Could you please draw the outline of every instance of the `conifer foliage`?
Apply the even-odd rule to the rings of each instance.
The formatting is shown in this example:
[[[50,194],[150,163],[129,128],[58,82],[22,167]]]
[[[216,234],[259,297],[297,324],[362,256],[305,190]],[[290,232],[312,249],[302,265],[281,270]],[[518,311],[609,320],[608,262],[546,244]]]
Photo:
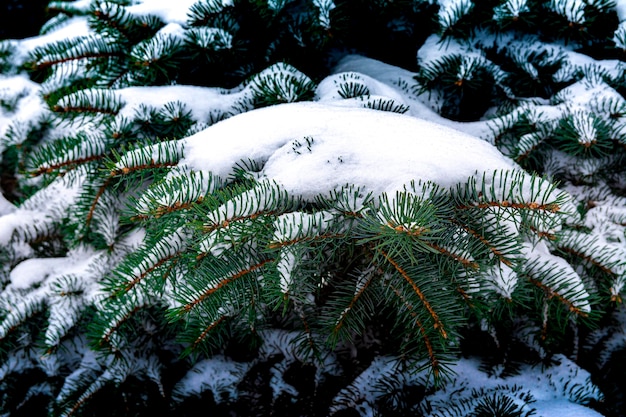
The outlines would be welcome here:
[[[198,402],[225,415],[296,413],[303,415],[483,415],[518,416],[544,412],[545,391],[573,411],[588,406],[616,416],[619,405],[598,406],[613,380],[591,377],[580,366],[605,374],[615,353],[624,350],[623,288],[626,281],[626,166],[624,46],[625,5],[606,0],[399,1],[265,0],[133,1],[50,1],[49,18],[37,38],[0,41],[0,409],[4,415],[128,415],[167,410],[189,416]]]

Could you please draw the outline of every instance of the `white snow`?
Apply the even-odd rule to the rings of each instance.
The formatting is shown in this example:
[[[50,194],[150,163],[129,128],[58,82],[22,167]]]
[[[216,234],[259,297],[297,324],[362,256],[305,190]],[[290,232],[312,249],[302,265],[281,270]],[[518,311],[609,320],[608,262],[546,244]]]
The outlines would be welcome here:
[[[143,0],[126,8],[127,11],[136,16],[146,16],[150,15],[159,17],[164,23],[177,23],[183,25],[187,23],[188,17],[187,18],[188,10],[199,0],[178,0],[174,1],[170,0]]]
[[[471,395],[474,388],[488,391],[499,386],[518,387],[529,394],[534,401],[528,406],[537,410],[535,415],[545,417],[567,416],[586,417],[596,417],[602,415],[595,411],[582,405],[576,404],[568,400],[578,394],[586,393],[589,399],[601,399],[601,395],[595,386],[589,384],[589,373],[579,368],[570,360],[562,355],[556,355],[554,359],[557,363],[549,368],[542,370],[540,365],[535,367],[525,366],[520,374],[504,378],[493,377],[479,370],[479,365],[474,359],[462,359],[456,363],[452,367],[458,377],[450,387],[438,391],[427,398],[436,405],[439,399],[444,407],[450,400],[467,398]]]
[[[56,274],[54,273],[65,268],[69,258],[63,257],[58,258],[35,258],[24,260],[11,271],[10,278],[12,287],[16,289],[26,289],[40,283],[50,275]]]
[[[225,93],[223,89],[215,88],[191,86],[187,85],[175,85],[171,86],[162,86],[156,87],[148,86],[123,88],[115,91],[124,102],[124,106],[119,113],[117,117],[124,117],[129,118],[133,117],[138,107],[142,104],[151,106],[157,109],[168,103],[179,101],[185,104],[188,110],[192,112],[194,118],[203,121],[208,121],[212,113],[221,110],[225,112],[229,111],[232,107],[242,95],[237,93],[229,94]]]
[[[11,126],[15,127],[20,124],[27,125],[38,119],[43,114],[46,112],[43,101],[39,94],[40,89],[39,85],[29,80],[26,75],[20,75],[6,78],[0,75],[0,96],[14,96],[20,97],[15,104],[15,108],[11,112],[0,111],[0,138],[4,138]],[[4,139],[0,143],[0,153],[5,146]]]
[[[514,169],[516,165],[500,154],[496,148],[482,140],[428,121],[387,112],[366,109],[348,108],[311,102],[279,105],[247,112],[220,122],[186,139],[184,149],[185,156],[181,163],[196,171],[210,171],[223,179],[232,174],[235,165],[248,159],[265,163],[260,175],[281,184],[292,196],[311,200],[315,197],[351,184],[363,187],[363,191],[379,195],[383,193],[393,194],[414,180],[432,181],[444,187],[449,187],[466,180],[477,172]],[[294,141],[304,141],[305,136],[313,139],[310,150],[294,151]]]
[[[201,396],[204,391],[209,390],[213,393],[215,401],[219,404],[223,400],[232,400],[238,398],[237,385],[242,381],[252,364],[245,362],[236,362],[229,358],[222,355],[215,355],[214,357],[200,361],[194,365],[190,371],[177,383],[173,390],[173,395],[175,399],[183,400],[190,396]]]
[[[94,32],[89,27],[86,17],[78,16],[72,18],[60,28],[47,34],[20,40],[19,47],[17,51],[17,55],[14,59],[19,62],[24,61],[27,55],[37,47],[49,44],[58,41],[71,39],[89,35]]]

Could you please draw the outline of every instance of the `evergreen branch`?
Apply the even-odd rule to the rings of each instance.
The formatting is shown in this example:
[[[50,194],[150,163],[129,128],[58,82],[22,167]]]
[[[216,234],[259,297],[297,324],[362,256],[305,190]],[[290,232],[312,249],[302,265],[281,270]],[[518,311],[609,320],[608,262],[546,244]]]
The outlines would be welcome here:
[[[462,184],[456,187],[453,194],[457,213],[467,211],[463,216],[467,217],[472,223],[479,219],[483,222],[492,223],[495,219],[498,227],[503,226],[507,223],[528,228],[534,227],[542,232],[550,232],[561,224],[564,216],[572,215],[576,210],[566,194],[558,190],[545,179],[529,175],[521,171],[496,171],[489,180],[484,173],[479,186],[475,177],[471,177],[466,184]]]
[[[101,348],[104,344],[111,344],[113,335],[127,322],[137,313],[143,309],[148,304],[140,302],[124,304],[120,302],[118,308],[112,311],[113,315],[110,320],[109,319],[105,331],[101,335],[98,344]]]
[[[71,17],[64,13],[60,13],[51,18],[40,27],[39,31],[39,35],[45,35],[51,33],[65,25],[70,21]],[[62,3],[67,3],[66,1]]]
[[[276,259],[266,259],[257,263],[221,279],[217,282],[214,283],[203,291],[198,297],[191,301],[190,301],[182,307],[182,311],[188,312],[211,295],[231,283],[263,267],[267,264],[274,261]]]
[[[111,58],[116,57],[118,58],[123,56],[120,51],[113,51],[109,52],[103,51],[95,51],[91,52],[84,52],[80,55],[68,56],[54,60],[50,60],[43,62],[36,62],[31,65],[32,70],[42,70],[57,65],[73,61],[77,61],[87,59],[94,59]]]
[[[477,231],[471,228],[467,225],[461,223],[455,219],[451,219],[450,221],[455,224],[469,234],[477,239],[495,255],[501,262],[510,267],[512,266],[512,261],[506,257],[506,254],[484,236]]]
[[[20,325],[26,321],[27,319],[44,310],[45,302],[41,294],[30,294],[32,295],[24,298],[9,310],[0,323],[0,341],[4,339]]]
[[[50,1],[47,6],[48,13],[61,13],[67,15],[74,16],[78,16],[86,14],[88,12],[88,8],[86,8],[84,3],[71,2],[63,1]]]
[[[534,152],[544,143],[548,136],[542,133],[538,132],[532,132],[521,136],[517,145],[517,150],[516,154],[515,159],[519,164],[529,159],[532,153]]]
[[[342,237],[347,234],[344,232],[327,232],[332,229],[337,225],[341,226],[343,222],[336,218],[336,214],[324,211],[320,211],[312,214],[300,212],[292,212],[279,215],[274,222],[274,234],[267,248],[275,249],[293,245],[299,243]]]
[[[370,96],[366,99],[362,97],[358,99],[363,102],[362,105],[366,108],[382,111],[386,111],[401,114],[405,114],[410,110],[410,106],[400,103],[395,100],[384,97]]]
[[[442,254],[453,259],[458,262],[462,264],[463,266],[468,267],[474,270],[479,270],[479,264],[475,261],[464,256],[459,254],[457,254],[446,248],[435,243],[431,242],[425,242],[425,244]]]
[[[184,154],[183,144],[179,141],[175,140],[159,142],[153,145],[141,147],[126,152],[122,155],[117,157],[117,162],[109,164],[110,169],[109,178],[121,176],[127,176],[132,173],[176,166]]]
[[[226,197],[226,202],[207,214],[208,221],[204,223],[203,232],[209,233],[217,229],[227,227],[232,223],[250,219],[252,220],[264,215],[273,216],[283,213],[292,209],[298,203],[293,199],[277,183],[268,181],[263,181],[255,184],[252,188],[232,197],[227,193],[222,197]]]
[[[442,252],[440,247],[433,242],[440,239],[449,227],[446,218],[452,215],[449,204],[440,198],[441,192],[437,187],[430,189],[429,185],[425,183],[421,195],[410,192],[398,192],[393,199],[383,195],[379,198],[378,207],[367,212],[358,225],[363,229],[361,243],[375,241],[380,249],[387,248],[390,256],[394,257],[398,252],[409,256],[413,262],[417,262],[416,256],[431,253]]]
[[[159,18],[153,15],[139,16],[135,16],[127,11],[123,5],[108,1],[98,1],[94,6],[91,12],[92,17],[89,21],[90,25],[99,33],[113,38],[122,45],[131,45],[143,39],[149,38],[157,32],[164,24]]]
[[[118,296],[120,292],[129,292],[137,285],[153,272],[170,261],[176,262],[177,258],[187,249],[187,241],[190,237],[188,232],[182,228],[159,237],[155,244],[150,246],[145,250],[139,250],[137,254],[133,254],[126,262],[117,269],[116,276],[120,279],[122,287],[118,291],[113,293],[112,296]],[[166,275],[163,275],[161,280],[165,281]]]
[[[200,334],[194,341],[191,346],[190,350],[195,350],[200,343],[217,327],[225,320],[229,317],[225,314],[216,320],[212,322],[207,326],[204,329]]]
[[[308,348],[308,352],[310,352],[319,358],[319,349],[316,344],[314,334],[309,323],[305,314],[303,306],[296,300],[294,300],[294,308],[300,321],[302,324],[303,332],[305,339],[306,343],[305,347],[300,346],[303,350]]]
[[[440,319],[438,314],[433,307],[417,284],[401,266],[385,252],[381,251],[383,256],[394,268],[411,287],[422,303],[434,321],[433,327],[440,333],[443,338],[447,338],[448,336],[443,324]]]
[[[574,155],[599,157],[607,155],[612,151],[613,145],[610,139],[610,127],[600,118],[590,112],[581,110],[570,114],[560,120],[559,126],[554,133],[554,138],[556,146],[569,154]]]
[[[197,205],[202,203],[204,201],[204,197],[200,196],[196,200],[185,202],[176,202],[170,206],[166,205],[160,206],[151,214],[139,214],[131,218],[131,220],[146,220],[152,217],[157,219],[163,216],[181,211],[189,210],[191,208]]]
[[[88,157],[78,158],[75,159],[39,167],[35,170],[30,172],[30,177],[35,177],[46,174],[49,174],[64,168],[74,169],[77,166],[93,162],[102,160],[106,155],[93,155]]]
[[[40,71],[51,67],[57,65],[72,61],[78,61],[88,59],[105,59],[123,56],[123,52],[119,45],[108,42],[104,39],[94,36],[85,36],[73,39],[57,41],[56,43],[50,44],[36,48],[31,52],[30,58],[30,64],[27,64],[31,70]]]
[[[251,78],[246,86],[253,92],[255,100],[259,105],[264,106],[283,103],[295,102],[310,99],[313,95],[316,84],[307,76],[290,65],[282,63],[278,63],[273,65],[260,73]]]
[[[539,230],[533,226],[529,226],[529,229],[534,233],[541,239],[547,239],[551,241],[555,241],[558,239],[558,235],[554,233]]]
[[[222,28],[206,27],[196,27],[186,31],[186,43],[198,49],[209,59],[216,51],[220,51],[226,49],[231,49],[233,46],[233,35]]]
[[[160,79],[166,80],[177,67],[179,64],[176,58],[179,51],[182,47],[182,43],[177,36],[157,33],[154,37],[141,42],[134,46],[130,54],[131,64],[136,70],[141,69],[141,71],[136,71],[132,74],[136,80],[143,85],[161,82]]]
[[[522,203],[517,203],[504,200],[502,201],[484,201],[479,203],[475,203],[471,205],[459,205],[455,207],[460,210],[465,210],[479,208],[479,209],[494,208],[511,208],[519,210],[525,210],[544,211],[552,213],[558,213],[562,207],[555,203],[541,204],[536,202]]]
[[[68,171],[82,165],[102,160],[105,156],[105,152],[108,144],[106,140],[103,140],[99,137],[91,137],[85,134],[80,133],[75,138],[63,138],[50,144],[44,144],[27,160],[26,165],[31,177],[36,177],[40,175],[52,173],[67,168]],[[64,172],[59,172],[59,174],[64,174]]]
[[[95,211],[100,200],[106,191],[112,180],[112,177],[109,177],[100,185],[90,205],[84,220],[85,229],[88,229],[90,225],[94,215]]]
[[[141,195],[141,197],[134,202],[135,219],[144,220],[152,217],[157,219],[165,215],[179,211],[188,209],[203,202],[208,194],[212,193],[221,186],[221,181],[217,178],[211,175],[206,176],[201,172],[192,171],[187,173],[171,173],[162,181],[153,185]]]
[[[334,190],[333,190],[326,196],[318,195],[315,199],[317,205],[330,211],[334,210],[340,213],[347,218],[356,219],[360,219],[364,217],[364,213],[369,210],[373,202],[373,196],[371,192],[364,194],[363,190],[353,184]]]
[[[116,359],[113,364],[94,380],[74,403],[71,407],[67,407],[61,415],[63,417],[70,417],[76,414],[83,405],[110,382],[122,383],[132,372],[132,368],[127,362],[131,358],[125,358],[123,359]]]
[[[334,80],[334,83],[337,88],[337,93],[341,98],[346,99],[354,98],[364,96],[369,96],[371,93],[364,78],[360,74],[353,72],[348,72],[346,73],[342,73],[337,76],[340,81]]]
[[[611,277],[615,277],[619,275],[619,271],[625,263],[620,256],[623,251],[616,247],[612,247],[596,237],[592,234],[587,234],[578,232],[571,230],[566,230],[559,234],[556,245],[562,251],[573,255],[596,267],[605,274]]]
[[[432,371],[436,379],[439,375],[441,364],[436,354],[431,340],[423,324],[419,318],[417,313],[414,308],[398,289],[389,282],[385,282],[386,285],[391,288],[396,295],[407,309],[412,317],[413,317],[418,328],[427,351]],[[447,339],[447,336],[443,337]]]
[[[130,167],[124,167],[117,169],[111,170],[109,174],[111,178],[126,176],[139,172],[148,171],[158,169],[174,167],[178,165],[178,161],[169,161],[159,162],[152,160],[150,162],[142,165],[137,165]]]
[[[63,413],[62,417],[71,417],[92,397],[102,388],[106,385],[106,381],[102,380],[99,378],[91,385],[90,385],[86,392],[81,395],[71,408],[70,408]]]
[[[80,90],[64,97],[59,100],[56,105],[52,106],[52,110],[57,113],[72,115],[80,114],[103,115],[116,115],[124,104],[119,96],[110,90],[96,89],[91,89],[87,90]]]
[[[302,236],[288,240],[276,241],[270,242],[267,246],[268,249],[279,249],[287,247],[296,245],[307,242],[312,242],[325,241],[333,239],[339,239],[347,237],[349,235],[342,233],[328,233],[315,236]]]
[[[86,307],[84,296],[88,285],[82,277],[72,274],[70,275],[62,275],[56,278],[51,282],[50,287],[53,294],[50,298],[48,325],[44,335],[44,339],[48,353],[58,346],[63,336],[67,335],[68,331],[77,323]]]
[[[202,0],[193,4],[190,8],[188,13],[190,26],[197,26],[201,27],[212,26],[210,23],[215,17],[222,15],[229,15],[229,10],[234,6],[227,1],[221,0]]]
[[[585,261],[601,270],[603,272],[608,275],[615,275],[613,271],[609,267],[605,265],[600,261],[594,258],[594,256],[570,247],[566,247],[562,245],[559,245],[559,248],[565,252],[573,255],[580,258]]]
[[[334,325],[332,329],[332,334],[336,337],[344,325],[347,317],[352,311],[359,300],[368,289],[369,289],[370,285],[374,280],[376,276],[371,272],[369,273],[365,273],[362,275],[368,277],[365,279],[359,279],[356,286],[354,293],[348,304],[341,313],[339,318],[336,320]]]
[[[548,299],[554,297],[556,298],[567,307],[569,311],[583,317],[588,317],[589,313],[584,311],[580,308],[575,306],[573,302],[563,295],[559,293],[549,286],[543,283],[538,280],[528,277],[529,282],[536,286],[542,290],[546,293]]]

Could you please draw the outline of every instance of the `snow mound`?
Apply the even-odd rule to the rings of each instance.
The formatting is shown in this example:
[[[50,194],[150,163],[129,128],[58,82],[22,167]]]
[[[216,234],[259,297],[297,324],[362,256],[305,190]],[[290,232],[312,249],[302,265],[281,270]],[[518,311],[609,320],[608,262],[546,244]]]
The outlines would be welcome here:
[[[413,180],[431,181],[446,188],[465,181],[477,173],[516,169],[517,165],[505,157],[492,145],[471,135],[424,120],[394,113],[362,108],[349,108],[326,104],[307,102],[277,105],[244,113],[220,122],[183,140],[185,157],[180,164],[197,171],[209,171],[223,178],[233,174],[233,168],[243,161],[251,161],[263,167],[258,176],[276,181],[293,195],[307,200],[351,184],[377,195],[399,191]]]

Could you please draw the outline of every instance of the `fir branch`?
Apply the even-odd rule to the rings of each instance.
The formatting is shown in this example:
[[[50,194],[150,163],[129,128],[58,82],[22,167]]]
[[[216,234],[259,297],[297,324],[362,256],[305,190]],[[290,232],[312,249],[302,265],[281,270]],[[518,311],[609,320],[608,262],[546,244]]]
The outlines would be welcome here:
[[[512,219],[517,222],[534,223],[538,224],[542,221],[548,225],[552,222],[557,221],[558,216],[570,214],[572,209],[567,203],[567,196],[558,190],[544,178],[533,176],[528,177],[525,173],[518,171],[506,171],[502,172],[495,172],[490,180],[484,173],[479,186],[475,178],[470,178],[467,183],[456,187],[453,195],[456,201],[456,210],[463,210],[504,210],[509,216],[497,216],[503,218]]]
[[[498,208],[511,208],[519,210],[531,210],[546,211],[552,213],[558,213],[560,209],[559,205],[554,203],[544,204],[540,204],[536,202],[520,203],[510,202],[506,200],[501,201],[486,201],[469,205],[461,205],[457,206],[457,209],[462,210],[474,209],[476,208],[483,209],[495,207]]]
[[[267,246],[268,249],[280,249],[305,243],[312,243],[326,241],[334,239],[339,239],[347,237],[347,235],[342,233],[329,233],[313,236],[304,236],[296,237],[290,240],[274,241],[270,242]]]
[[[340,332],[346,327],[354,330],[354,326],[345,326],[349,319],[349,315],[354,313],[355,308],[358,302],[362,305],[368,301],[361,302],[361,299],[366,298],[365,294],[372,286],[372,284],[377,276],[374,272],[372,267],[367,270],[360,273],[357,277],[356,285],[350,295],[351,296],[347,304],[336,319],[332,328],[330,338],[332,344],[334,345],[339,337]]]
[[[61,98],[52,108],[53,111],[61,115],[67,115],[71,117],[75,117],[83,115],[99,115],[108,116],[117,114],[124,104],[119,96],[110,90],[96,89],[90,89],[85,91],[78,91]]]
[[[109,179],[120,177],[128,176],[135,173],[150,172],[158,168],[166,168],[176,166],[184,154],[183,144],[179,141],[175,140],[159,142],[153,145],[142,147],[132,150],[127,151],[123,154],[116,157],[117,161],[108,164],[110,168]]]
[[[90,137],[85,133],[81,132],[76,137],[70,138],[62,138],[49,144],[45,144],[37,149],[34,153],[30,155],[26,163],[27,170],[32,177],[58,172],[59,175],[63,175],[67,170],[72,170],[78,166],[95,162],[100,161],[104,158],[108,143],[97,136]]]
[[[338,74],[338,79],[332,80],[337,88],[337,93],[341,98],[346,99],[354,98],[364,96],[368,96],[371,94],[366,82],[365,81],[362,76],[354,72],[349,72],[345,73]]]
[[[209,26],[210,21],[216,17],[216,16],[228,14],[230,10],[233,6],[230,2],[222,0],[202,0],[193,4],[189,10],[189,22],[191,26]]]
[[[621,252],[619,247],[612,247],[596,237],[592,234],[587,234],[571,230],[565,230],[559,234],[556,246],[563,252],[572,254],[597,268],[610,277],[616,277],[619,273],[624,264],[624,260],[619,256]]]
[[[407,104],[399,103],[395,100],[384,97],[370,96],[362,96],[358,98],[363,102],[362,105],[363,107],[381,111],[387,111],[395,113],[402,114],[406,113],[411,109]]]
[[[114,43],[109,42],[105,39],[95,36],[86,36],[73,39],[57,41],[56,43],[43,46],[36,48],[31,52],[27,65],[33,71],[41,71],[53,66],[72,61],[118,58],[123,56],[123,51],[119,45]]]
[[[60,13],[65,15],[74,16],[79,16],[85,14],[89,11],[88,7],[85,7],[85,4],[75,2],[57,1],[50,1],[47,6],[48,13]]]
[[[109,1],[98,1],[94,3],[89,22],[95,31],[116,40],[119,45],[128,45],[150,37],[156,33],[164,24],[159,18],[153,15],[141,16],[135,16],[127,11],[124,5]]]
[[[480,267],[478,263],[471,259],[462,255],[462,254],[455,253],[451,250],[437,244],[428,242],[427,245],[442,254],[460,263],[464,266],[470,268],[477,271]]]
[[[7,311],[0,323],[0,340],[4,340],[9,334],[15,330],[29,318],[44,310],[45,305],[45,301],[41,293],[35,293],[21,299],[17,304]]]
[[[63,417],[70,417],[76,414],[81,407],[99,391],[109,383],[114,382],[120,382],[130,375],[131,368],[121,360],[117,360],[117,366],[113,366],[109,369],[105,370],[102,374],[97,377],[72,405],[67,407],[61,415]]]
[[[115,303],[111,302],[107,305],[108,308],[106,312],[111,315],[110,318],[103,318],[106,322],[103,327],[103,331],[98,331],[99,337],[97,343],[99,347],[108,346],[114,350],[120,350],[119,342],[115,336],[121,327],[130,320],[133,316],[146,307],[150,303],[143,297],[137,297],[132,301],[126,300],[126,302],[119,297]],[[98,326],[99,322],[95,321],[94,327]]]
[[[436,380],[440,376],[441,368],[441,363],[435,351],[435,349],[429,335],[414,308],[402,294],[399,289],[394,286],[391,282],[385,282],[385,285],[389,286],[396,295],[401,301],[415,321],[415,323],[418,327],[421,338],[426,348],[429,359],[431,369]],[[445,335],[444,338],[448,338]]]
[[[111,183],[112,178],[108,178],[103,181],[100,181],[100,185],[98,186],[96,191],[92,199],[88,189],[83,195],[83,200],[90,199],[90,201],[86,215],[84,221],[84,226],[85,230],[89,229],[91,223],[100,200],[104,194]]]
[[[587,317],[588,313],[583,311],[579,308],[574,305],[574,303],[569,300],[564,296],[555,291],[547,285],[538,280],[529,277],[528,280],[534,285],[545,292],[548,299],[555,297],[567,307],[570,312],[574,313],[583,317]],[[545,333],[545,330],[542,332]],[[543,338],[545,339],[545,335]],[[547,322],[547,320],[544,321]]]
[[[263,181],[253,185],[250,189],[246,190],[247,187],[239,188],[226,189],[222,195],[218,193],[217,197],[225,201],[225,203],[213,209],[206,214],[207,220],[204,224],[203,231],[209,233],[217,229],[227,227],[232,223],[241,222],[245,220],[253,220],[261,216],[272,215],[272,216],[289,211],[298,203],[287,194],[281,186],[274,182],[268,181]],[[208,199],[204,200],[209,203]]]
[[[216,320],[212,322],[207,326],[203,329],[199,336],[194,340],[189,349],[191,351],[196,350],[200,344],[208,337],[211,332],[221,324],[225,320],[230,316],[225,314]]]
[[[205,27],[196,27],[187,31],[185,41],[189,46],[193,46],[199,50],[198,55],[201,53],[209,59],[218,51],[231,49],[233,46],[233,35],[221,28]]]
[[[164,84],[172,78],[172,75],[179,65],[179,59],[177,58],[182,47],[182,41],[176,36],[157,33],[154,37],[141,42],[134,46],[130,53],[130,60],[133,71],[131,77],[137,84],[141,85]]]
[[[405,270],[393,259],[389,257],[386,253],[381,251],[382,255],[411,287],[413,291],[419,298],[422,304],[434,321],[433,328],[437,330],[445,340],[448,336],[447,332],[443,323],[440,319],[438,314],[432,306],[430,302],[417,284]]]
[[[181,228],[172,232],[165,231],[161,234],[151,238],[155,243],[147,246],[145,249],[141,249],[134,253],[120,266],[116,268],[114,282],[115,286],[112,293],[112,297],[116,297],[123,293],[129,292],[142,282],[155,271],[167,264],[174,264],[181,255],[186,250],[188,245],[186,242],[190,237],[189,231]],[[161,275],[161,280],[165,282],[168,272]]]
[[[490,242],[484,235],[473,229],[469,226],[460,222],[456,219],[449,220],[454,224],[455,224],[469,234],[477,239],[486,247],[504,264],[509,267],[512,267],[515,260],[515,256],[518,251],[516,247],[518,243],[517,240],[509,240],[505,237],[504,239],[500,238],[500,234],[506,234],[504,230],[500,230],[498,234],[498,243]],[[503,246],[503,240],[508,246]]]
[[[183,210],[187,210],[202,203],[209,194],[214,192],[221,187],[221,181],[217,178],[211,175],[205,175],[201,172],[192,171],[187,173],[176,173],[172,172],[161,181],[153,185],[141,195],[142,196],[134,201],[133,207],[134,214],[133,219],[144,220],[151,218],[157,219],[163,216]]]
[[[312,98],[315,84],[310,78],[290,65],[282,63],[277,63],[258,74],[254,76],[248,81],[247,86],[253,93],[255,101],[258,106],[264,106],[282,103],[296,102]]]
[[[540,246],[530,249],[526,246],[525,255],[526,260],[523,264],[522,268],[524,273],[531,283],[544,291],[548,299],[554,297],[564,304],[570,312],[583,317],[587,317],[591,311],[590,302],[590,297],[579,275],[562,259],[547,253],[546,247]]]
[[[222,277],[217,281],[212,283],[206,288],[194,299],[189,301],[182,307],[181,312],[188,312],[196,306],[214,293],[225,287],[231,283],[257,270],[262,268],[267,264],[274,261],[274,259],[265,259],[255,264],[251,265],[246,268],[230,274],[228,276]]]

